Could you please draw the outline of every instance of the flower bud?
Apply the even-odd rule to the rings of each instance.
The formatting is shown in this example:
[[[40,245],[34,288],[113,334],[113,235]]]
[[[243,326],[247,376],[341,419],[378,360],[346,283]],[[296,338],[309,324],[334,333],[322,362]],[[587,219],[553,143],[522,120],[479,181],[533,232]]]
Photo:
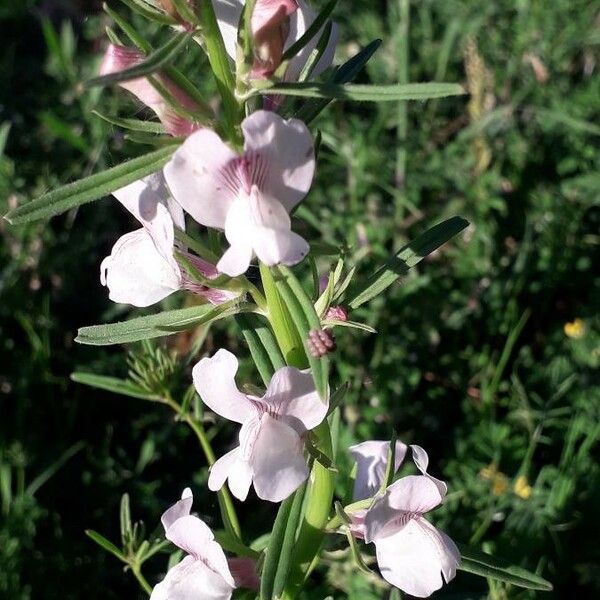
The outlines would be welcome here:
[[[327,355],[327,354],[335,351],[337,347],[333,334],[329,331],[320,330],[314,329],[309,332],[309,336],[307,342],[307,349],[314,358],[321,358]]]

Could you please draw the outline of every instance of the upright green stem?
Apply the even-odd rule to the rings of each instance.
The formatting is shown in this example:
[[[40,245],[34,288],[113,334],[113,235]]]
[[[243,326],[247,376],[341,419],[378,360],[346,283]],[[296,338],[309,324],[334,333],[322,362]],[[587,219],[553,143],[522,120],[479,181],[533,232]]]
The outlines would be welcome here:
[[[188,413],[183,413],[180,405],[172,399],[167,398],[166,402],[178,415],[182,416],[185,421],[195,434],[204,453],[209,467],[215,463],[216,458],[206,434],[203,426]],[[227,488],[223,487],[218,493],[218,500],[221,513],[225,528],[233,536],[241,540],[241,529],[233,501]]]
[[[145,592],[149,595],[152,593],[152,588],[141,572],[141,567],[137,564],[133,564],[131,567],[132,572],[139,584]]]

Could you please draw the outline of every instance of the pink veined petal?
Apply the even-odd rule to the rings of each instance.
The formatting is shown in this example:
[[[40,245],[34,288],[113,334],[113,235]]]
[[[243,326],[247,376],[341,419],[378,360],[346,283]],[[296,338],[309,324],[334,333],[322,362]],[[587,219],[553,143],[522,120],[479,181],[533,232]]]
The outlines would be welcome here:
[[[252,246],[245,243],[235,243],[224,253],[217,265],[217,269],[222,273],[232,277],[236,277],[245,273],[248,269],[252,260],[253,253]]]
[[[308,478],[309,472],[303,452],[303,444],[296,431],[283,422],[276,420],[266,414],[262,417],[260,430],[254,444],[251,460],[254,487],[259,498],[273,502],[280,502],[288,497]]]
[[[421,447],[417,445],[411,445],[410,447],[412,452],[413,460],[415,464],[421,473],[435,483],[442,497],[444,497],[447,493],[447,487],[446,483],[428,474],[427,471],[429,463],[429,458],[427,452]]]
[[[191,515],[190,514],[193,503],[193,496],[190,489],[186,488],[183,492],[180,500],[164,512],[161,518],[161,521],[165,531],[175,523],[180,518]]]
[[[197,129],[198,125],[176,113],[164,100],[147,78],[139,78],[119,83],[120,86],[136,96],[140,101],[154,111],[170,134],[176,136],[187,136]],[[145,55],[138,50],[114,44],[110,44],[107,49],[100,68],[100,74],[104,75],[122,71],[138,64],[144,60]],[[198,108],[197,104],[182,90],[169,79],[161,75],[155,75],[160,82],[179,103],[183,107],[192,111]]]
[[[257,163],[264,171],[261,175],[264,182],[260,187],[262,193],[273,198],[283,205],[288,213],[304,198],[311,186],[315,170],[314,142],[305,124],[297,119],[286,120],[272,112],[263,110],[254,112],[242,122],[246,152],[251,152],[260,156],[263,161]]]
[[[387,488],[385,494],[374,502],[367,514],[365,520],[365,541],[369,543],[377,539],[379,535],[387,534],[394,529],[399,529],[405,526],[408,517],[424,514],[439,505],[443,499],[435,483],[425,476],[408,476],[400,479]]]
[[[454,576],[459,558],[456,547],[447,536],[443,535],[423,519],[412,519],[407,525],[395,534],[377,539],[375,543],[378,565],[384,579],[408,594],[418,597],[427,597],[443,586],[442,572],[447,583]]]
[[[278,25],[282,20],[295,12],[298,8],[297,0],[257,0],[252,17],[252,28],[255,35],[262,29]]]
[[[377,441],[373,440],[364,442],[350,447],[349,450],[357,464],[357,473],[354,488],[353,497],[355,501],[362,500],[373,496],[380,489],[387,467],[387,457],[390,443],[385,441]],[[406,456],[407,446],[398,440],[396,443],[395,460],[395,472],[399,469]]]
[[[201,598],[205,600],[230,600],[234,586],[229,583],[218,573],[214,571],[200,560],[195,560],[192,556],[187,556],[178,564],[169,570],[164,580],[154,588],[151,600],[197,600]]]
[[[165,178],[175,200],[199,223],[208,227],[224,229],[228,211],[238,192],[238,181],[231,181],[228,177],[227,165],[238,158],[237,154],[228,146],[221,139],[215,132],[207,129],[201,129],[190,136],[176,152],[164,169]]]
[[[350,528],[352,535],[358,539],[364,539],[365,529],[365,520],[367,509],[362,509],[347,513],[350,518]]]
[[[113,247],[110,256],[104,259],[100,267],[102,284],[109,288],[109,297],[114,302],[128,304],[139,307],[149,306],[167,297],[181,288],[181,272],[174,260],[167,260],[157,248],[153,240],[145,229],[141,229],[122,236]]]
[[[238,390],[235,381],[235,375],[238,369],[238,360],[232,353],[224,349],[220,349],[212,358],[203,358],[194,368],[192,374],[195,387],[204,403],[214,412],[227,419],[235,422],[242,423],[256,416],[256,410],[248,397]]]
[[[309,371],[301,371],[292,367],[283,367],[275,372],[262,401],[272,407],[279,418],[292,427],[300,434],[313,429],[325,419],[329,405],[321,400],[316,390],[313,377]]]

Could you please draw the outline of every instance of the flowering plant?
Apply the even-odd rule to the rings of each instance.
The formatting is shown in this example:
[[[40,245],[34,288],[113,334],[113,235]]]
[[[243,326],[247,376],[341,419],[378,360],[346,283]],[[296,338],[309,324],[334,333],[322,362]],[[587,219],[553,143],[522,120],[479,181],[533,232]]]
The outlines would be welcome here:
[[[353,498],[335,495],[341,406],[346,387],[335,379],[335,327],[373,333],[368,325],[351,320],[359,307],[381,295],[405,273],[468,225],[458,216],[437,225],[392,256],[380,269],[361,281],[344,248],[325,248],[306,234],[294,211],[307,199],[315,176],[320,138],[309,126],[333,100],[404,102],[462,94],[458,84],[426,83],[383,86],[351,83],[380,45],[375,40],[342,65],[333,67],[338,30],[331,20],[336,0],[317,13],[303,0],[123,0],[132,10],[173,33],[155,50],[118,12],[105,8],[134,47],[109,28],[110,42],[92,86],[119,85],[154,113],[159,121],[102,117],[139,135],[156,149],[139,157],[49,193],[12,211],[6,218],[16,224],[49,217],[112,193],[142,226],[120,238],[100,265],[100,278],[112,301],[145,308],[183,290],[189,305],[112,324],[81,328],[77,341],[95,346],[147,341],[231,318],[238,325],[266,391],[259,391],[254,381],[241,390],[236,382],[238,359],[225,348],[199,360],[192,369],[193,386],[178,400],[167,383],[178,361],[157,351],[133,360],[130,381],[79,373],[73,377],[82,383],[166,404],[195,431],[210,469],[207,487],[218,494],[223,529],[214,531],[192,512],[192,492],[188,489],[162,517],[166,540],[144,540],[130,521],[128,499],[122,501],[122,550],[94,531],[90,537],[127,564],[153,600],[224,599],[243,594],[264,599],[298,597],[309,584],[325,544],[347,544],[359,570],[369,573],[368,544],[375,544],[377,568],[386,582],[413,596],[426,597],[453,579],[458,569],[538,590],[550,589],[546,580],[470,548],[459,546],[424,517],[446,499],[447,485],[428,473],[428,455],[419,445],[409,447],[418,475],[400,473],[409,449],[399,440],[365,442],[348,449],[356,463]],[[259,499],[280,505],[270,533],[261,540],[250,541],[241,529],[232,497],[245,502],[252,487]],[[174,64],[192,41],[198,43],[206,57],[220,102],[215,107]],[[239,444],[216,461],[199,402],[222,418],[240,423]],[[142,564],[170,544],[186,553],[175,557],[163,580],[151,587],[142,572]],[[320,281],[319,266],[326,267],[325,281]]]

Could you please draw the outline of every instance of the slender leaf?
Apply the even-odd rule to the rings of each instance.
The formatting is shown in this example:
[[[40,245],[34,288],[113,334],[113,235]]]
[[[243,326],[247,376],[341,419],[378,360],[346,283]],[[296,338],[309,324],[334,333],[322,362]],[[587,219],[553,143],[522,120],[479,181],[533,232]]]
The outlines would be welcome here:
[[[335,84],[343,84],[354,80],[366,64],[381,45],[381,40],[374,40],[345,63],[336,70],[329,82]],[[322,112],[332,101],[332,99],[320,99],[318,100],[311,100],[307,102],[293,115],[308,124]]]
[[[165,134],[166,131],[164,126],[160,122],[145,121],[137,119],[113,117],[102,114],[98,111],[94,110],[92,113],[101,119],[113,125],[127,130],[157,134]]]
[[[359,284],[350,289],[346,304],[355,309],[379,295],[400,278],[406,275],[409,270],[456,235],[467,227],[469,223],[465,219],[455,216],[433,227],[403,248],[377,271],[363,284]]]
[[[177,55],[183,50],[194,32],[185,31],[177,34],[172,37],[162,46],[150,54],[142,61],[131,68],[100,76],[91,79],[86,82],[86,87],[101,86],[106,86],[148,76],[173,62]]]
[[[288,82],[257,90],[260,94],[275,94],[311,98],[346,100],[356,101],[379,102],[418,100],[425,100],[450,96],[462,95],[466,92],[461,85],[452,83],[439,83],[433,82],[423,83],[384,85],[342,84],[314,82]]]
[[[49,218],[67,211],[75,207],[101,198],[114,191],[161,169],[167,162],[176,149],[175,143],[106,170],[54,190],[9,212],[5,217],[12,225],[21,224],[36,220]]]
[[[301,517],[306,487],[304,483],[294,494],[292,506],[289,513],[286,525],[285,533],[279,552],[278,562],[276,572],[274,579],[272,596],[279,599],[284,589],[292,555],[296,540],[296,536]]]
[[[158,396],[150,393],[138,385],[130,381],[122,379],[85,372],[73,372],[70,377],[72,381],[95,388],[138,399],[155,401],[162,399]]]
[[[91,345],[110,345],[127,343],[166,336],[229,316],[246,309],[251,305],[242,305],[238,300],[234,300],[216,307],[208,304],[181,309],[162,312],[158,314],[139,317],[127,321],[81,328],[75,341],[82,344]]]
[[[512,565],[504,559],[492,556],[473,548],[462,545],[458,545],[461,555],[461,561],[458,568],[463,571],[484,577],[499,580],[523,588],[541,591],[550,591],[554,588],[551,583],[541,577],[522,568]]]
[[[95,531],[91,530],[86,530],[85,532],[87,536],[106,551],[110,553],[123,562],[127,563],[127,560],[122,551],[117,548],[113,543],[108,540],[103,536]]]
[[[295,56],[316,36],[332,13],[336,6],[338,0],[330,0],[330,2],[324,7],[301,37],[284,52],[282,59],[283,61],[289,60]]]
[[[166,25],[172,25],[176,23],[175,19],[169,15],[163,12],[158,10],[148,3],[143,0],[121,0],[121,2],[137,13],[152,21]]]
[[[279,275],[276,280],[276,286],[285,302],[299,333],[303,340],[307,340],[310,330],[321,329],[321,323],[311,300],[289,268],[281,266],[277,268]],[[314,358],[311,354],[307,353],[308,360],[317,390],[324,401],[328,397],[329,357]]]
[[[293,495],[284,500],[281,504],[276,517],[265,553],[265,558],[261,577],[260,588],[260,600],[272,600],[275,579],[279,562],[279,554],[286,532],[288,520],[294,503],[295,495]]]

